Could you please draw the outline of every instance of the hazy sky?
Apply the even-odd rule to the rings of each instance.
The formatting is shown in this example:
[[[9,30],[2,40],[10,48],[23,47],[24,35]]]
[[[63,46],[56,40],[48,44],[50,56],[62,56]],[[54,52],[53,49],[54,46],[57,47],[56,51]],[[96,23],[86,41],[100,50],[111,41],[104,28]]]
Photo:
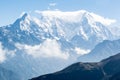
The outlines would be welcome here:
[[[0,26],[6,25],[12,23],[19,17],[22,12],[26,12],[38,10],[45,10],[50,9],[55,10],[53,9],[58,9],[62,11],[72,11],[84,9],[88,11],[93,12],[102,16],[109,18],[115,19],[119,21],[120,21],[120,0],[0,0]]]

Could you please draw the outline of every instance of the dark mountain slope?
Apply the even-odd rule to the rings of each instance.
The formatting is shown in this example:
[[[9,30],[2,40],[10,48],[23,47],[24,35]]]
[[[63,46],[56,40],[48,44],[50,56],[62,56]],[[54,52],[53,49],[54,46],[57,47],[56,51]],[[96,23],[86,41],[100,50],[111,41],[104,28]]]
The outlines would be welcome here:
[[[111,77],[110,78],[109,80],[120,80],[120,72],[119,72],[115,74]]]
[[[72,65],[68,67],[61,71],[51,74],[44,75],[36,78],[30,79],[33,80],[120,80],[119,78],[120,66],[120,53],[116,55],[103,60],[101,62],[95,63],[82,63],[80,62]]]

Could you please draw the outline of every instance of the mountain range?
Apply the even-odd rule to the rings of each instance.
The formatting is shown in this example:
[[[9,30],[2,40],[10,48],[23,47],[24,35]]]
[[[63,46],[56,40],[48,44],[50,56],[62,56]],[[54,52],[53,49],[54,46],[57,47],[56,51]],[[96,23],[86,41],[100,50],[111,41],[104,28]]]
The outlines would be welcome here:
[[[48,11],[36,11],[33,13],[24,13],[13,23],[9,25],[0,27],[0,67],[4,68],[4,69],[14,73],[18,75],[21,79],[19,80],[24,80],[32,78],[41,75],[55,72],[59,70],[61,70],[69,65],[79,61],[85,61],[88,59],[82,59],[81,57],[88,54],[92,55],[91,53],[93,53],[97,55],[99,55],[100,53],[97,54],[97,53],[96,47],[103,42],[104,44],[104,40],[113,40],[117,38],[109,28],[110,25],[115,22],[115,20],[102,17],[94,13],[83,10],[70,12],[55,11],[51,11],[47,10]],[[114,49],[113,51],[110,55],[106,56],[108,54],[105,53],[101,53],[106,55],[103,55],[101,59],[102,59],[111,55],[114,55]],[[112,46],[116,45],[115,49],[120,47],[118,46],[117,48],[117,43],[116,43]],[[8,75],[0,75],[4,77],[10,76]],[[90,61],[92,61],[95,59],[93,58],[90,59],[94,59]],[[0,79],[5,80],[1,77]],[[93,51],[94,50],[96,50],[96,52]],[[98,60],[96,57],[96,61]],[[14,80],[14,76],[13,79],[10,80]]]
[[[91,52],[85,55],[79,57],[78,60],[84,62],[97,62],[108,57],[112,55],[116,55],[115,54],[120,52],[120,39],[116,40],[112,40],[114,41],[106,40],[96,45],[94,49],[92,50],[91,51]]]

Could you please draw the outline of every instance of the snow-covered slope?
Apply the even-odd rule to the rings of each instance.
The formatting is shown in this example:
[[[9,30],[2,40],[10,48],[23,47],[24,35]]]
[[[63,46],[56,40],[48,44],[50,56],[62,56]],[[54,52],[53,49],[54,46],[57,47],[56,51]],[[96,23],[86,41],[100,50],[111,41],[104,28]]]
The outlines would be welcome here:
[[[118,40],[114,40],[112,41],[106,40],[102,42],[97,45],[96,46],[89,54],[85,55],[79,57],[79,61],[82,61],[87,62],[85,61],[90,62],[94,62],[99,61],[108,57],[112,55],[114,55],[120,52],[120,39]]]
[[[39,14],[36,16],[31,16],[28,14],[27,13],[23,14],[23,16],[18,19],[12,24],[8,26],[2,27],[0,28],[1,38],[4,38],[0,40],[4,41],[2,40],[7,37],[7,39],[4,39],[11,43],[12,41],[15,42],[23,43],[31,45],[38,44],[48,38],[55,39],[59,41],[61,41],[61,39],[68,42],[75,47],[76,46],[77,46],[84,49],[93,49],[96,44],[103,41],[103,40],[112,39],[113,39],[113,37],[111,33],[107,28],[107,24],[108,25],[114,22],[114,20],[107,19],[97,15],[93,13],[88,12],[83,10],[79,11],[71,12],[51,11],[35,11]],[[89,47],[85,45],[89,43]]]
[[[24,80],[43,74],[54,72],[63,68],[71,64],[76,61],[76,58],[81,55],[88,53],[91,49],[93,49],[95,45],[102,41],[107,39],[112,40],[114,37],[110,31],[109,31],[107,26],[113,23],[115,21],[113,20],[107,19],[93,13],[92,13],[82,10],[78,11],[71,12],[53,11],[37,11],[33,14],[29,14],[25,13],[20,17],[12,24],[7,26],[0,27],[0,33],[1,51],[4,53],[1,53],[4,60],[0,65],[1,66],[6,69],[13,71],[19,75]]]
[[[58,39],[62,37],[69,41],[75,46],[82,47],[80,48],[86,49],[90,49],[94,48],[95,45],[100,42],[107,39],[112,39],[113,37],[111,33],[107,28],[107,25],[109,25],[115,21],[115,20],[106,19],[100,16],[93,13],[88,12],[84,10],[80,10],[82,11],[69,12],[53,11],[37,11],[35,12],[39,13],[41,18],[40,19],[42,23],[39,23],[41,26],[44,22],[44,26],[45,25],[52,36],[57,37]],[[84,44],[88,44],[89,46],[84,45]]]

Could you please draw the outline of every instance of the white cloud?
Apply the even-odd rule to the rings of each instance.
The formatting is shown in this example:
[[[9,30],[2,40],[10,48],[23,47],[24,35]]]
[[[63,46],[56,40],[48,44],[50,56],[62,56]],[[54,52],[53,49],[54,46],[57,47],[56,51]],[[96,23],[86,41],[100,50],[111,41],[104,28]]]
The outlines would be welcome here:
[[[107,26],[112,24],[116,22],[116,20],[115,19],[111,19],[104,17],[101,16],[94,13],[85,11],[86,10],[74,11],[69,11],[65,12],[58,10],[50,10],[42,11],[36,10],[35,12],[39,14],[41,14],[45,16],[50,16],[52,19],[52,17],[56,17],[64,20],[68,22],[68,21],[71,22],[78,22],[83,18],[81,17],[85,14],[83,13],[87,13],[91,16],[86,16],[90,19],[88,20],[92,23],[97,22],[103,23],[102,24]]]
[[[102,17],[93,13],[90,13],[94,19],[95,21],[100,22],[105,25],[107,26],[117,22],[115,19],[111,19]]]
[[[76,46],[75,50],[77,54],[82,55],[86,54],[90,52],[90,50],[87,50],[81,49],[77,47]]]
[[[17,50],[11,50],[3,49],[3,47],[1,43],[0,41],[0,63],[4,62],[7,58],[6,58],[8,54],[9,57],[13,57],[15,55],[16,51]]]
[[[48,7],[48,11],[50,9],[54,9],[57,4],[58,3],[51,2],[53,3],[49,3]]]
[[[36,58],[39,57],[37,58],[42,57],[47,58],[51,57],[64,59],[68,59],[69,55],[68,53],[61,51],[60,46],[57,42],[56,40],[47,39],[47,40],[42,43],[43,44],[32,46],[28,45],[16,44],[17,48],[23,50],[28,54],[31,55]]]
[[[4,55],[6,55],[6,51],[2,49],[4,48],[2,46],[0,42],[0,63],[1,63],[6,60],[6,56]]]
[[[58,4],[56,3],[49,3],[49,6],[52,7],[56,6]]]

